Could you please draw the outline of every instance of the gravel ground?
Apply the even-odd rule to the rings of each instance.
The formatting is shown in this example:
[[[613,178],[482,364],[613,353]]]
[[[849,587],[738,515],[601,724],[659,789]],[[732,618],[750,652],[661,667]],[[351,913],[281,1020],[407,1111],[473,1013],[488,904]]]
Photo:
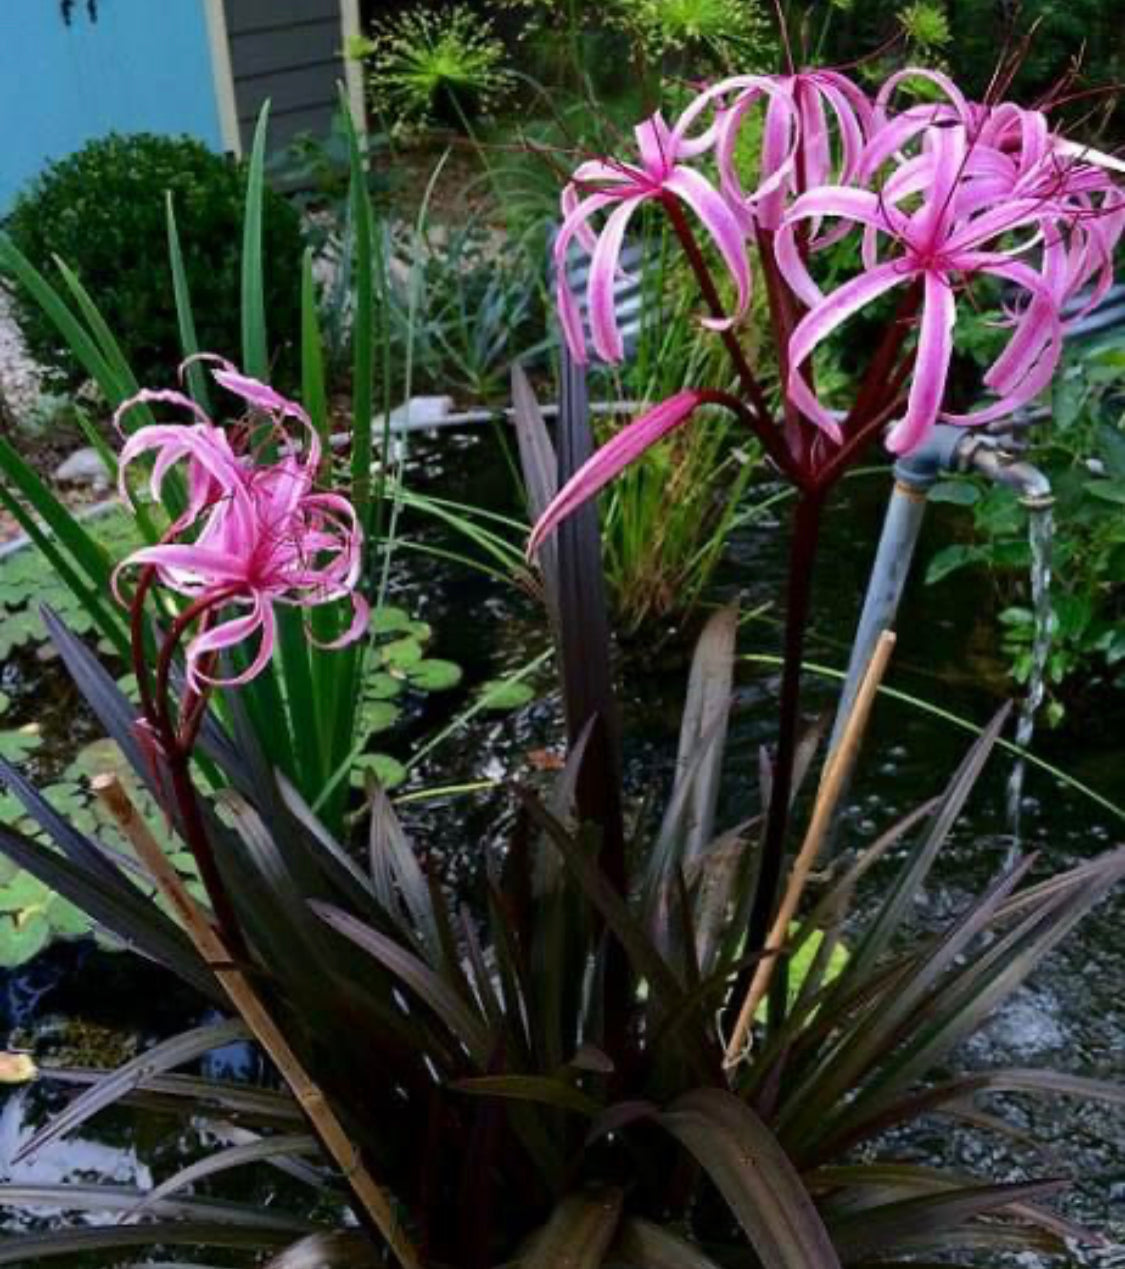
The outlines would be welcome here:
[[[12,419],[25,419],[36,410],[41,391],[41,370],[28,352],[13,314],[11,297],[0,287],[0,399]]]

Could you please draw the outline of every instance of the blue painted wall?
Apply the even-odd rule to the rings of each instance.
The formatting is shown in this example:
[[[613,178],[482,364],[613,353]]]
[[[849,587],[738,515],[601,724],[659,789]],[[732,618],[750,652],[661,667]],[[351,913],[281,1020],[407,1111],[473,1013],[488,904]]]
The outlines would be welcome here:
[[[218,150],[222,144],[203,0],[97,0],[97,21],[91,22],[85,0],[75,0],[71,26],[64,24],[59,0],[0,0],[0,212],[9,206],[13,195],[51,159],[67,155],[88,140],[114,130],[192,134]]]

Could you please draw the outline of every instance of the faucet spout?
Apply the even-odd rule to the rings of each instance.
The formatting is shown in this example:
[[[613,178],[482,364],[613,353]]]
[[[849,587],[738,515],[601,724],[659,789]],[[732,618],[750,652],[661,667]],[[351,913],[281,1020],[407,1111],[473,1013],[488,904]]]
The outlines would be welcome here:
[[[1053,505],[1054,497],[1050,481],[1044,473],[1028,461],[1015,457],[992,437],[970,434],[964,437],[958,453],[958,466],[960,470],[974,469],[994,482],[1005,485],[1015,490],[1024,506],[1032,510],[1045,508]]]

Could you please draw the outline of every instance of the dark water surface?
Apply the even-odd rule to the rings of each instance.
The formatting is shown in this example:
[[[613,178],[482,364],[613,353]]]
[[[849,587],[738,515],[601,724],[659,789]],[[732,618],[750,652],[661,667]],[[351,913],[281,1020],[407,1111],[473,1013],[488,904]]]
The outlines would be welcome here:
[[[957,1058],[960,1067],[1045,1066],[1102,1078],[1125,1079],[1125,893],[1105,902]],[[198,1021],[197,1006],[159,973],[84,945],[54,948],[6,984],[6,1022],[45,1053],[91,1064],[112,1063],[134,1047]],[[982,725],[1003,702],[1005,686],[994,595],[987,577],[959,575],[932,589],[920,583],[927,558],[949,540],[951,507],[930,516],[903,608],[890,684]],[[435,626],[432,654],[462,664],[466,682],[456,695],[437,695],[409,716],[395,752],[403,758],[471,700],[473,685],[520,668],[545,646],[544,622],[531,601],[510,588],[426,555],[402,552],[396,599]],[[906,704],[880,699],[841,825],[841,846],[861,844],[942,788],[972,737]],[[1023,1097],[1005,1109],[1047,1146],[1039,1175],[1067,1175],[1077,1182],[1066,1210],[1125,1241],[1125,1110]],[[817,595],[810,659],[842,667],[866,583],[889,481],[881,476],[852,481],[831,508],[816,577]],[[116,1110],[73,1141],[43,1152],[33,1176],[149,1185],[215,1143],[186,1121]],[[637,795],[667,790],[686,678],[685,640],[671,638],[621,650],[621,674],[628,780]],[[413,783],[428,787],[528,774],[559,741],[558,702],[549,672],[538,680],[542,698],[517,715],[479,714],[424,762]],[[1004,832],[1004,789],[1011,763],[994,756],[915,913],[920,929],[945,922],[1002,867],[1011,844]],[[1054,871],[1125,841],[1125,822],[1032,766],[1028,773],[1023,821],[1025,846],[1039,853],[1039,872]],[[451,884],[469,890],[489,848],[502,843],[510,820],[506,796],[496,792],[409,804],[402,811],[409,828]],[[511,482],[492,433],[482,431],[412,442],[415,482],[437,493],[497,509],[513,508]],[[719,582],[725,597],[740,595],[744,611],[774,605],[742,630],[740,652],[777,653],[777,613],[787,545],[784,524],[767,519],[738,533]],[[1086,704],[1059,734],[1037,736],[1035,752],[1125,805],[1125,701]],[[773,738],[777,670],[745,661],[728,750],[721,817],[731,823],[757,808],[757,750]],[[939,1157],[1002,1180],[1019,1177],[998,1139],[942,1123],[894,1144],[894,1157],[930,1162]],[[31,667],[26,708],[49,702],[43,725],[59,739],[85,729],[56,669]],[[201,1187],[205,1192],[282,1207],[302,1194],[296,1183],[263,1169]],[[0,1164],[59,1094],[45,1083],[9,1100],[0,1117]],[[804,704],[810,717],[835,705],[836,683],[810,676]],[[8,1228],[49,1227],[57,1212],[10,1220]],[[443,538],[415,518],[404,531],[439,546]],[[143,1261],[143,1255],[89,1258],[89,1266]],[[1073,1264],[1117,1264],[1116,1255],[1074,1259]],[[873,893],[887,880],[886,867],[872,879]],[[30,1179],[26,1164],[11,1176]]]

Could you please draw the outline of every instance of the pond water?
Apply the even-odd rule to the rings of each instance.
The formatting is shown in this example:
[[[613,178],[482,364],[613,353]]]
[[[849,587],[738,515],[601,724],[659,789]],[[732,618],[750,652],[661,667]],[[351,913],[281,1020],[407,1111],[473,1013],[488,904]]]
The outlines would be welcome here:
[[[1125,893],[1106,901],[958,1057],[960,1066],[1042,1065],[1105,1078],[1125,1079],[1125,947],[1120,939]],[[8,1030],[55,1058],[97,1066],[198,1020],[198,1006],[165,977],[84,943],[56,946],[8,980],[0,997]],[[929,518],[900,616],[890,684],[980,725],[1002,704],[1007,688],[998,649],[995,596],[987,578],[961,573],[931,589],[920,582],[928,555],[949,539],[948,507]],[[543,622],[532,602],[511,588],[429,556],[403,552],[396,600],[435,626],[433,655],[457,661],[466,671],[462,690],[432,698],[407,715],[394,743],[402,758],[470,700],[473,685],[519,668],[544,648]],[[840,846],[860,844],[942,788],[972,737],[902,702],[880,699],[841,824]],[[1047,1144],[1042,1174],[1074,1176],[1069,1212],[1125,1242],[1125,1110],[1025,1097],[1012,1104],[1012,1116]],[[851,481],[831,509],[817,576],[816,618],[809,659],[843,666],[874,551],[888,479],[880,474]],[[685,641],[671,637],[661,644],[621,649],[621,678],[628,779],[636,793],[667,788],[686,677]],[[204,1144],[190,1124],[120,1109],[37,1163],[43,1177],[107,1178],[143,1186],[199,1153]],[[537,702],[516,714],[479,713],[418,766],[413,785],[431,787],[528,773],[559,740],[559,711],[549,674]],[[1003,865],[1011,844],[1005,829],[1005,793],[1012,762],[995,756],[915,915],[922,927],[946,920]],[[1039,871],[1055,871],[1125,840],[1125,821],[1032,765],[1026,775],[1021,828],[1025,848],[1039,852]],[[454,886],[469,887],[489,844],[503,841],[511,813],[502,791],[410,803],[401,812],[418,842],[441,842],[432,859]],[[412,441],[412,470],[425,489],[496,509],[515,508],[511,480],[490,430]],[[1125,803],[1125,702],[1116,699],[1072,720],[1065,732],[1038,736],[1035,751],[1112,799]],[[729,823],[755,809],[758,747],[773,739],[776,670],[749,660],[742,664],[720,815]],[[787,546],[783,523],[764,519],[738,532],[718,581],[724,597],[740,594],[744,612],[778,602]],[[56,668],[22,655],[8,672],[17,710],[35,711],[50,739],[68,742],[93,736]],[[994,1138],[944,1124],[895,1144],[899,1157],[943,1158],[1007,1179],[1012,1163]],[[12,1145],[59,1097],[44,1083],[13,1099],[0,1117],[0,1166],[11,1156]],[[283,1204],[295,1182],[259,1173],[224,1180],[212,1193]],[[767,608],[741,631],[740,650],[749,654],[777,653],[776,611]],[[810,675],[805,701],[809,716],[834,707],[837,683]],[[405,530],[440,545],[439,532],[414,520]],[[49,1224],[49,1214],[9,1221],[10,1228]],[[1114,1264],[1097,1256],[1074,1264]]]

